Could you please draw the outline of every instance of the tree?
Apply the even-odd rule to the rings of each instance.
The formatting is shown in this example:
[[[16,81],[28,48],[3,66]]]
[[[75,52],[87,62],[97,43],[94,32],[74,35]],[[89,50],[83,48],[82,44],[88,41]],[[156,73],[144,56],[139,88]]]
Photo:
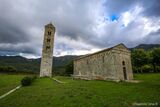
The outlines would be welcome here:
[[[73,74],[73,61],[71,61],[71,62],[67,64],[65,69],[66,75],[70,75]]]
[[[153,66],[149,64],[145,65],[144,65],[141,67],[143,72],[147,73],[152,72],[153,72]]]
[[[16,72],[17,71],[15,67],[11,66],[0,66],[0,72]]]
[[[132,59],[132,63],[134,67],[132,68],[135,68],[137,71],[138,74],[139,70],[140,69],[141,74],[143,72],[142,67],[144,65],[148,64],[149,63],[149,59],[148,56],[144,50],[145,49],[136,49],[134,50],[133,51],[131,55]]]
[[[156,67],[158,68],[160,68],[156,66],[158,66],[160,66],[160,48],[154,48],[152,51],[152,63],[154,68],[154,72],[158,72],[157,71]]]

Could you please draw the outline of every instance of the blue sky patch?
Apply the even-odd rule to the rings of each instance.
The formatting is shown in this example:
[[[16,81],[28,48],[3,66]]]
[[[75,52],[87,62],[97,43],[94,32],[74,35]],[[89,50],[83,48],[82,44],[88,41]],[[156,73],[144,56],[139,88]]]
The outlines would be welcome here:
[[[110,19],[112,20],[110,21],[116,21],[120,18],[116,15],[115,14],[111,15]]]

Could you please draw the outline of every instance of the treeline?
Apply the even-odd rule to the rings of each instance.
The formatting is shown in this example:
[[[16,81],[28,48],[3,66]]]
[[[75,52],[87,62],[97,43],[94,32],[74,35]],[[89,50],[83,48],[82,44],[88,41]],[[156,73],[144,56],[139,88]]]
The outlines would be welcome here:
[[[160,72],[160,48],[156,48],[149,50],[145,51],[144,49],[135,49],[133,50],[131,55],[133,70],[134,73],[141,73],[156,72]]]
[[[140,49],[134,49],[131,51],[131,55],[133,71],[135,73],[139,73],[156,72],[160,72],[160,48],[153,48],[148,50]],[[11,56],[9,57],[5,56],[1,56],[0,59],[0,73],[2,72],[15,73],[19,72],[26,73],[24,72],[31,73],[39,73],[40,63],[40,59],[28,59],[18,56]],[[79,57],[77,56],[65,56],[61,57],[54,57],[53,65],[53,74],[56,75],[69,75],[73,73],[73,59]]]
[[[135,73],[143,73],[156,72],[160,72],[160,48],[153,48],[149,50],[139,49],[133,49],[131,52],[131,56],[133,71]],[[65,68],[65,70],[64,74],[67,75],[73,74],[73,61],[71,61]]]
[[[0,66],[0,73],[4,73],[15,74],[37,74],[37,72],[26,71],[22,71],[24,72],[18,70],[13,66]]]
[[[17,72],[17,69],[15,67],[11,66],[0,66],[0,72],[6,72],[10,73]]]

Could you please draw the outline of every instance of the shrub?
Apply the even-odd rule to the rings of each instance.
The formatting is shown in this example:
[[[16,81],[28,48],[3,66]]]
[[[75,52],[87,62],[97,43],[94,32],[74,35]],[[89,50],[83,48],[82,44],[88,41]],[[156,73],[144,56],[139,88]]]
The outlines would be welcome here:
[[[133,72],[136,73],[140,73],[141,71],[140,67],[137,67],[133,66]]]
[[[65,71],[66,75],[71,76],[69,75],[73,74],[73,67],[74,65],[72,60],[71,62],[66,65]]]
[[[160,66],[156,66],[156,71],[159,72],[160,72]]]
[[[153,67],[150,65],[145,65],[143,66],[142,67],[142,71],[145,72],[153,72]]]
[[[36,76],[29,76],[31,77],[28,76],[24,77],[21,81],[21,85],[24,86],[30,86],[34,79],[36,79]]]

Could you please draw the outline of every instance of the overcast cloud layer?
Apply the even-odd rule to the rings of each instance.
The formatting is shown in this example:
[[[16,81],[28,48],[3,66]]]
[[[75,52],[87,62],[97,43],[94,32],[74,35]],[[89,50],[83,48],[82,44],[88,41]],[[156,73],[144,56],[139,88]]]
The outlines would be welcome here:
[[[28,57],[40,56],[41,52],[44,30],[44,25],[45,25],[51,22],[55,25],[56,29],[55,42],[54,55],[58,56],[61,55],[66,55],[75,54],[77,55],[92,52],[108,47],[121,43],[124,43],[127,47],[132,47],[142,43],[160,43],[160,1],[158,0],[42,0],[0,0],[0,53],[9,55],[18,54]]]

